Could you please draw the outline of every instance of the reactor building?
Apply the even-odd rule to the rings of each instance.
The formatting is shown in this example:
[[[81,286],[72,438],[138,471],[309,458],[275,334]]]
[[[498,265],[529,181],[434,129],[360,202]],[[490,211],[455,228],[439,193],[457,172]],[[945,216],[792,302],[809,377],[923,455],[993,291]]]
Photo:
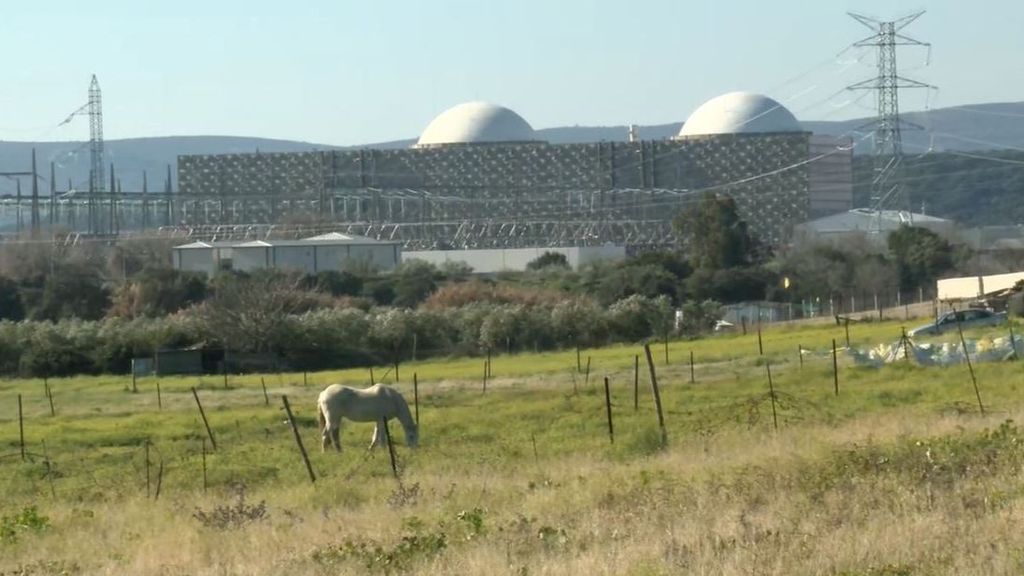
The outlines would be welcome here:
[[[485,248],[621,244],[640,247],[664,246],[677,242],[671,225],[674,215],[708,191],[733,197],[750,228],[762,241],[774,245],[787,242],[796,224],[852,208],[852,144],[849,140],[811,135],[779,102],[762,95],[734,91],[707,101],[692,113],[674,139],[640,141],[631,129],[629,141],[562,144],[546,143],[523,117],[508,108],[481,102],[463,103],[445,111],[432,120],[412,147],[405,149],[340,149],[310,152],[186,155],[178,159],[179,193],[174,195],[173,219],[194,230],[217,229],[222,238],[233,228],[294,223],[401,243],[408,249]]]

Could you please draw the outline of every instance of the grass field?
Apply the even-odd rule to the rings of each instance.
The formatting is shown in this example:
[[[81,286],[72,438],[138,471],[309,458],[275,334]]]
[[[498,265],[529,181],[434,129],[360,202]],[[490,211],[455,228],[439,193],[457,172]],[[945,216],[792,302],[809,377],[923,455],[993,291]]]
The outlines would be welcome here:
[[[393,425],[401,479],[394,479],[386,450],[365,451],[373,426],[348,423],[343,430],[343,454],[320,453],[314,401],[326,383],[369,384],[367,370],[314,373],[264,375],[271,401],[266,405],[259,375],[220,377],[160,379],[162,408],[157,406],[156,379],[138,379],[136,393],[123,375],[49,380],[56,415],[52,416],[42,380],[0,381],[0,574],[358,574],[371,573],[478,574],[828,574],[840,575],[1013,574],[1024,572],[1024,535],[1017,528],[1024,506],[1024,439],[1013,420],[1021,420],[1024,364],[1012,362],[975,365],[984,411],[982,415],[966,366],[928,368],[899,364],[879,369],[854,366],[840,354],[840,394],[833,393],[831,340],[846,343],[842,327],[772,329],[763,333],[763,357],[754,332],[670,343],[666,365],[662,343],[653,344],[669,444],[662,446],[642,347],[623,346],[581,351],[582,365],[590,358],[590,378],[576,371],[576,352],[494,357],[486,394],[482,390],[483,358],[402,364],[399,387],[412,402],[412,373],[420,380],[421,448],[410,451]],[[866,323],[850,325],[851,343],[862,347],[898,339],[899,323]],[[318,479],[311,485],[280,403],[287,393]],[[203,458],[205,431],[191,392],[196,386],[218,445]],[[609,442],[602,378],[611,382],[616,441]],[[27,460],[20,459],[17,395],[23,399]],[[634,357],[640,355],[639,410],[633,410]],[[776,430],[766,374],[770,363],[775,393]],[[378,366],[376,376],[392,383],[394,374]],[[689,352],[695,355],[695,382],[690,383]],[[799,366],[798,345],[811,350]]]

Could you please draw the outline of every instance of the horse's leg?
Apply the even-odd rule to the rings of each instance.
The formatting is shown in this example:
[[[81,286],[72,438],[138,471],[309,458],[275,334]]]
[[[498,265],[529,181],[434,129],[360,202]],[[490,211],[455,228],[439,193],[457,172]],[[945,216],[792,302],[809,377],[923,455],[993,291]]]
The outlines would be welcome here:
[[[338,426],[331,429],[331,438],[333,442],[335,448],[337,452],[341,452],[340,438],[341,424],[339,420]]]
[[[384,435],[384,420],[380,419],[374,426],[374,439],[370,443],[370,450],[373,450],[375,446],[387,446],[387,439]]]

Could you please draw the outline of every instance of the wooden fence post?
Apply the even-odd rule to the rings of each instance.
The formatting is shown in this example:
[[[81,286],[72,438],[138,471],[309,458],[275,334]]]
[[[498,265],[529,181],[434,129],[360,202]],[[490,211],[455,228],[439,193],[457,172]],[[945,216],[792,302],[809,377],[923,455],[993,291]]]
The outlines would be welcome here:
[[[51,497],[56,501],[56,496],[54,479],[53,466],[52,462],[49,456],[45,440],[46,439],[41,440],[44,458],[44,462],[46,467],[46,475],[51,492]]]
[[[576,353],[577,373],[578,373],[582,371],[581,357],[580,352],[580,347],[578,341],[576,344]]]
[[[22,394],[17,394],[19,430],[19,437],[20,453],[22,461],[26,460],[26,454],[23,419],[23,415]]]
[[[761,325],[759,321],[757,328],[758,343],[759,351],[759,355],[764,356],[763,347]]]
[[[669,348],[668,335],[666,334],[663,341],[664,343],[664,362],[666,366],[669,365]]]
[[[487,349],[487,374],[488,378],[492,378],[493,375],[491,371],[492,365],[492,351],[489,346]]]
[[[482,393],[486,393],[487,388],[488,372],[488,365],[485,359],[483,366],[482,392]]]
[[[587,360],[586,366],[585,381],[585,385],[589,385],[589,378],[591,362],[591,356],[588,355]]]
[[[147,499],[151,497],[151,477],[150,468],[151,464],[150,459],[150,440],[147,438],[144,444],[145,450],[144,449],[145,459],[146,482],[147,490]]]
[[[418,427],[419,425],[419,406],[418,383],[418,376],[415,371],[413,377],[414,397],[415,421]]]
[[[265,383],[265,379],[262,375],[260,379],[261,380],[261,384],[263,393],[265,400],[265,406],[269,406],[269,398],[267,390]]]
[[[282,400],[288,419],[290,426],[292,430],[300,452],[306,467],[311,483],[315,484],[316,478],[312,467],[309,460],[308,455],[303,445],[302,440],[289,405],[288,399],[286,395],[282,395]]]
[[[689,353],[690,375],[690,382],[691,384],[695,383],[695,370],[694,353],[691,349]]]
[[[208,488],[208,484],[207,463],[206,438],[201,438],[201,453],[203,486],[203,490],[204,494],[206,493]]]
[[[844,319],[844,325],[846,345],[847,348],[850,348],[849,322],[849,316]]]
[[[634,395],[634,412],[638,411],[638,404],[639,388],[638,384],[639,376],[639,355],[634,355],[634,390],[633,388]]]
[[[803,368],[804,362],[802,353],[803,351],[802,345],[798,343],[798,356],[799,364],[801,371]]]
[[[386,418],[381,421],[382,422],[385,439],[388,449],[391,467],[395,478],[398,479],[399,475],[397,467],[396,456],[395,454],[392,440],[388,426],[387,420]]]
[[[55,416],[55,410],[52,391],[48,384],[48,380],[46,376],[44,376],[44,387],[46,395],[48,401],[51,414],[51,418]]]
[[[136,379],[137,381],[136,373],[135,364],[135,360],[134,356],[131,360],[131,364],[130,368],[131,370],[131,374],[132,392],[136,393],[138,392]]]
[[[370,384],[372,386],[376,384],[373,371],[372,365],[369,369]]]
[[[832,341],[832,352],[833,368],[834,390],[835,395],[838,396],[839,394],[839,382],[838,378],[837,357],[837,351],[836,342],[834,338]]]
[[[308,371],[304,370],[303,373],[303,384],[304,386],[308,386]],[[372,380],[372,368],[371,370],[371,382]]]
[[[650,374],[652,387],[656,408],[659,426],[661,434],[662,444],[667,446],[667,434],[665,426],[659,388],[657,382],[654,364],[651,354],[649,344],[645,343],[644,348]]]
[[[955,307],[953,309],[954,317],[956,320],[958,331],[966,361],[968,366],[979,408],[980,413],[984,416],[985,410],[982,401],[976,377],[966,344],[962,329],[960,317]]]
[[[614,444],[614,437],[613,422],[612,409],[610,395],[609,377],[604,377],[604,385],[606,405],[608,429],[610,443]]]
[[[162,410],[162,399],[160,382],[159,377],[157,377],[156,386],[157,395],[158,403],[158,410]]]
[[[766,361],[766,370],[769,387],[771,404],[772,408],[773,424],[775,430],[778,431],[778,426],[776,404],[776,400],[770,367],[770,362]]]
[[[205,412],[200,401],[196,388],[192,386],[191,390],[197,405],[211,444],[213,450],[217,450],[217,447],[215,439],[206,417]]]
[[[158,468],[157,475],[157,479],[154,497],[154,501],[158,500],[160,496],[162,485],[162,481],[164,469],[164,462],[161,457]]]

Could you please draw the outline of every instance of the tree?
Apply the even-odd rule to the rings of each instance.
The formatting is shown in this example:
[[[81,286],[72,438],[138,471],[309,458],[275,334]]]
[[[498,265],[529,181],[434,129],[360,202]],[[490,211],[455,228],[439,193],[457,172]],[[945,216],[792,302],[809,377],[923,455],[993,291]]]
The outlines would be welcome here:
[[[317,274],[308,276],[305,281],[307,286],[312,289],[317,289],[335,296],[357,296],[361,294],[364,286],[364,279],[352,271],[345,270],[341,271],[328,270],[318,272]]]
[[[17,321],[22,320],[25,316],[24,306],[21,297],[19,284],[11,279],[0,275],[0,320],[10,320]]]
[[[546,251],[535,259],[526,264],[526,270],[539,270],[551,267],[555,267],[568,269],[570,266],[567,257],[563,253]]]
[[[39,305],[31,314],[34,319],[54,321],[65,318],[78,318],[86,320],[93,320],[103,317],[110,304],[110,292],[105,286],[99,270],[85,262],[63,262],[53,273],[46,276]]]
[[[750,234],[746,222],[740,218],[735,200],[727,196],[718,196],[711,192],[706,192],[696,206],[680,212],[673,221],[673,225],[684,244],[689,250],[692,267],[716,270],[748,265],[757,262],[757,244]]]
[[[909,226],[902,226],[888,235],[888,247],[898,270],[901,290],[912,290],[935,281],[940,275],[952,269],[954,262],[954,250],[949,242],[934,232],[925,228]]]
[[[394,306],[413,308],[428,298],[436,289],[440,274],[438,270],[433,264],[420,260],[411,260],[400,265],[394,272]]]
[[[216,280],[212,297],[194,310],[203,321],[206,333],[214,337],[221,345],[232,349],[261,352],[279,350],[287,333],[287,322],[290,316],[303,311],[304,293],[299,289],[300,279],[276,271],[268,270],[257,274],[247,275],[224,274]]]
[[[169,268],[147,268],[137,275],[135,279],[122,286],[116,295],[111,314],[129,318],[141,316],[158,317],[173,313],[202,301],[207,295],[207,285],[202,275],[194,272],[180,271]]]

